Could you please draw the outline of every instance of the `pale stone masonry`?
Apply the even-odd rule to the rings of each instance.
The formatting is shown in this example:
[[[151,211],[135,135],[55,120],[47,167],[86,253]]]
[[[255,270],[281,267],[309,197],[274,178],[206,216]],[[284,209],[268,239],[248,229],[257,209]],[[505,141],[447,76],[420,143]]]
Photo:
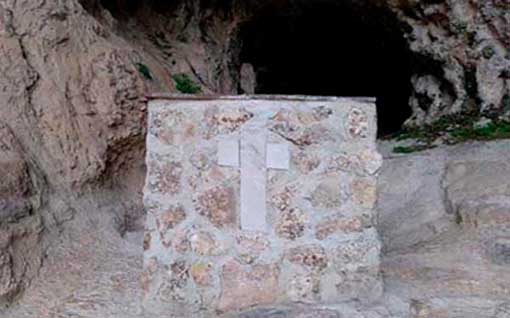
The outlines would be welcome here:
[[[375,226],[376,179],[383,160],[376,149],[376,116],[375,99],[290,96],[219,96],[215,97],[171,95],[152,98],[149,104],[149,130],[147,138],[147,177],[144,200],[147,216],[144,244],[144,308],[147,314],[159,317],[212,317],[261,308],[276,308],[300,303],[340,313],[342,304],[348,302],[372,302],[380,296],[382,287],[379,271],[380,242]]]

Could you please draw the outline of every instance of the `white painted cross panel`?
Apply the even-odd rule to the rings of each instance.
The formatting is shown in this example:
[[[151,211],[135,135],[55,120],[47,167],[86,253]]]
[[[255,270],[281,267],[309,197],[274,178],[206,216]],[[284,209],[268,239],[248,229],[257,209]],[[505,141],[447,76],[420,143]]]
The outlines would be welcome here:
[[[239,167],[239,141],[231,139],[224,139],[219,141],[218,148],[218,164],[222,166]]]
[[[267,145],[266,164],[268,168],[282,170],[288,170],[289,168],[290,157],[290,153],[288,144],[282,144],[268,143]]]
[[[267,133],[264,127],[252,125],[248,125],[242,129],[240,142],[236,140],[221,140],[218,144],[218,164],[223,166],[236,167],[240,167],[241,173],[241,189],[240,193],[241,207],[240,217],[242,230],[251,231],[267,232],[267,225],[266,196],[267,168],[273,169],[284,170],[289,169],[290,154],[288,144],[283,144],[267,143]]]

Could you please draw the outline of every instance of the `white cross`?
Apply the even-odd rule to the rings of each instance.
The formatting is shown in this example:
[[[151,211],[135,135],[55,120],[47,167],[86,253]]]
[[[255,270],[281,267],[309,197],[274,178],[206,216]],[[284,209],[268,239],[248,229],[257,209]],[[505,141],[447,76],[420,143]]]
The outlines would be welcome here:
[[[266,213],[266,170],[271,169],[288,170],[290,158],[288,144],[283,144],[267,143],[267,134],[264,125],[258,124],[251,124],[244,127],[241,133],[241,141],[224,139],[219,142],[218,157],[218,161],[219,165],[232,167],[240,167],[241,171],[241,189],[240,193],[241,199],[241,230],[267,232]]]

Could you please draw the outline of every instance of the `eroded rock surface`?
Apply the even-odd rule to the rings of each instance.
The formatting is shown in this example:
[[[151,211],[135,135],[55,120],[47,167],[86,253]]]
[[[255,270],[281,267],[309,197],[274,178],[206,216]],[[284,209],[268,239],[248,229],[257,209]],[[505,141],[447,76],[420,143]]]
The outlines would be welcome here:
[[[387,157],[383,168],[379,185],[379,228],[383,241],[383,254],[382,269],[387,294],[395,295],[409,305],[411,317],[503,317],[509,313],[503,309],[508,307],[510,275],[508,257],[508,247],[510,212],[510,168],[506,159],[510,154],[510,141],[476,143],[438,149],[406,156]]]
[[[78,237],[95,228],[98,223],[109,224],[108,231],[120,237],[140,226],[138,220],[142,215],[140,190],[143,182],[143,152],[145,105],[143,99],[146,86],[133,64],[134,51],[125,45],[86,11],[78,1],[63,2],[57,1],[3,1],[0,5],[0,112],[0,239],[1,272],[0,302],[16,300],[38,273],[52,273],[52,269],[40,270],[41,263],[51,264],[59,258],[58,253],[53,247],[61,245],[65,249],[79,241]],[[67,229],[65,225],[73,219],[81,226]],[[106,202],[116,202],[115,207]],[[67,240],[64,232],[71,236]]]

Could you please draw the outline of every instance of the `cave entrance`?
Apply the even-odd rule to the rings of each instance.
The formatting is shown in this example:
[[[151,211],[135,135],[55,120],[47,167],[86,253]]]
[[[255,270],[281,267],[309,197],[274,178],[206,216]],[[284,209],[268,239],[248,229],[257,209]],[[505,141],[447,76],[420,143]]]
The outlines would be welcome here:
[[[255,90],[256,94],[292,94],[338,96],[377,96],[379,137],[399,131],[403,123],[412,114],[408,102],[412,91],[410,63],[410,52],[396,19],[392,14],[381,8],[370,8],[348,1],[316,1],[309,4],[304,1],[293,1],[291,5],[277,9],[273,8],[265,10],[241,29],[242,48],[239,62],[251,64],[254,68],[257,82]]]

